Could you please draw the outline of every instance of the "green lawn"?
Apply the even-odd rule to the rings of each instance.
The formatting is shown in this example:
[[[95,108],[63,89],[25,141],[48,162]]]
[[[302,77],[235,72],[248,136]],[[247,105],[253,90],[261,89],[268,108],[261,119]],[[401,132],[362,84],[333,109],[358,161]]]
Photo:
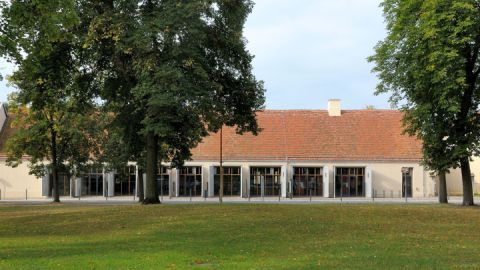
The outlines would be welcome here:
[[[0,269],[337,269],[480,269],[480,207],[465,208],[453,206],[387,205],[226,205],[98,206],[53,205],[49,206],[0,206]]]

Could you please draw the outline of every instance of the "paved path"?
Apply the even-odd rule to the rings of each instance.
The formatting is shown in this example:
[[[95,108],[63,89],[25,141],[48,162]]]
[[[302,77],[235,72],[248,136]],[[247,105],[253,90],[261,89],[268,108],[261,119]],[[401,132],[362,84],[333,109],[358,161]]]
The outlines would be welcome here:
[[[320,197],[304,198],[295,198],[291,199],[287,198],[269,197],[261,198],[257,197],[248,199],[236,197],[224,197],[224,203],[231,204],[246,204],[250,203],[261,204],[344,204],[430,204],[438,204],[438,198],[434,197],[422,198],[409,198],[406,202],[404,198],[342,198],[324,198]],[[126,205],[138,203],[133,196],[125,197],[113,197],[107,198],[100,196],[96,197],[83,197],[79,198],[65,197],[61,197],[62,204],[108,205]],[[171,197],[173,198],[164,197],[161,203],[168,204],[206,204],[218,203],[218,198],[208,198],[206,199],[198,197],[193,198],[185,197]],[[0,200],[0,206],[15,205],[41,205],[50,204],[51,199],[46,199],[12,200]],[[449,197],[449,203],[454,204],[462,204],[462,197]]]

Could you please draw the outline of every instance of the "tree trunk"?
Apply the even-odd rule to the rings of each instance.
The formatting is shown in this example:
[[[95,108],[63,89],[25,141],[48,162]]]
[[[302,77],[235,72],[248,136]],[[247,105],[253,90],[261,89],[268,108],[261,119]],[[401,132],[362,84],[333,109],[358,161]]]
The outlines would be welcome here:
[[[224,185],[224,181],[223,162],[223,127],[221,127],[220,130],[220,171],[220,179],[219,198],[219,203],[221,204],[223,203]]]
[[[59,192],[58,177],[58,162],[57,151],[56,132],[53,127],[53,125],[52,125],[50,130],[51,134],[51,158],[52,162],[51,166],[52,180],[53,187],[52,194],[53,202],[60,202]]]
[[[446,204],[448,203],[447,192],[446,177],[446,173],[444,172],[440,172],[438,176],[439,178],[439,191],[438,197],[439,195],[439,203],[442,203]]]
[[[158,140],[153,132],[148,132],[146,139],[147,143],[146,166],[146,187],[145,198],[143,202],[145,204],[156,204],[160,203],[158,195],[157,187],[156,182],[157,162],[158,150]]]
[[[469,159],[467,156],[466,158],[462,158],[461,163],[461,168],[463,187],[463,205],[466,206],[470,206],[474,205],[473,192],[471,175]]]
[[[138,171],[138,182],[137,180],[138,188],[137,186],[138,194],[138,200],[141,204],[144,200],[145,196],[144,192],[144,188],[143,169],[139,168]]]
[[[52,168],[52,182],[53,186],[52,191],[52,198],[54,203],[60,202],[59,192],[58,177],[58,170],[56,167],[56,165],[53,165]]]

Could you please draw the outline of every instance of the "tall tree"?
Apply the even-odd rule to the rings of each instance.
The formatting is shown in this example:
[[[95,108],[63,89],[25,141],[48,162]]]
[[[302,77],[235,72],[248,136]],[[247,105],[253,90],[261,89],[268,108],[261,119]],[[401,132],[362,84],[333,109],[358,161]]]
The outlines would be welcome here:
[[[174,166],[180,166],[191,156],[190,149],[196,146],[208,132],[216,132],[224,124],[237,127],[237,132],[258,131],[256,112],[262,108],[264,101],[264,91],[262,83],[257,81],[252,74],[251,56],[246,49],[243,28],[247,16],[251,11],[253,3],[245,0],[225,1],[216,0],[179,1],[171,0],[161,1],[148,0],[144,1],[121,1],[110,6],[114,13],[106,18],[112,18],[113,23],[103,23],[107,20],[99,20],[91,29],[94,37],[108,37],[113,51],[119,54],[127,54],[133,60],[128,63],[129,73],[135,77],[135,84],[130,87],[126,95],[116,94],[121,103],[129,103],[142,110],[140,114],[142,127],[138,134],[145,139],[146,172],[147,176],[145,203],[159,203],[156,186],[156,173],[158,161],[169,161]],[[119,76],[110,76],[111,80],[120,82]],[[129,12],[121,11],[126,7],[128,2]],[[115,64],[106,70],[116,69]],[[118,111],[117,116],[123,118],[122,114]],[[119,91],[112,88],[114,94]]]
[[[382,5],[387,26],[387,37],[376,46],[376,54],[368,59],[376,64],[373,71],[377,73],[380,80],[376,93],[391,93],[391,103],[399,106],[405,113],[405,124],[409,133],[415,134],[424,141],[423,147],[424,163],[442,176],[448,168],[461,166],[463,185],[463,205],[474,205],[469,158],[479,153],[479,131],[480,115],[478,110],[480,102],[480,89],[478,81],[480,70],[480,1],[476,0],[384,0]]]
[[[144,200],[143,179],[143,172],[145,168],[145,148],[146,140],[144,135],[140,134],[143,128],[142,120],[145,114],[145,105],[141,100],[137,100],[133,94],[132,89],[137,85],[138,79],[134,69],[134,58],[133,49],[131,45],[133,33],[138,27],[138,7],[139,1],[126,0],[118,1],[109,0],[105,1],[93,1],[85,3],[94,11],[84,46],[92,50],[91,58],[93,69],[97,75],[95,79],[101,86],[96,94],[103,102],[102,112],[111,116],[105,126],[109,136],[101,157],[102,161],[107,164],[107,170],[123,171],[129,162],[136,162],[138,167],[137,193],[140,203]]]
[[[455,156],[451,152],[455,149],[448,141],[448,134],[446,133],[452,124],[448,119],[448,112],[443,111],[434,104],[425,104],[417,109],[422,110],[420,114],[411,110],[406,111],[405,117],[406,127],[406,132],[413,136],[416,134],[423,143],[423,159],[422,164],[427,168],[433,171],[438,176],[438,197],[440,203],[448,203],[448,199],[446,177],[451,168],[459,166],[458,162],[454,160]]]
[[[22,161],[22,155],[28,155],[32,174],[40,176],[50,172],[53,177],[53,202],[59,202],[58,177],[59,171],[74,174],[94,155],[99,146],[94,138],[99,131],[95,127],[97,115],[92,101],[93,78],[86,64],[81,39],[81,33],[86,31],[88,24],[83,24],[80,18],[85,10],[74,0],[59,1],[50,0],[46,1],[13,1],[2,4],[2,17],[0,21],[0,54],[5,56],[16,65],[17,69],[9,79],[18,90],[12,97],[9,105],[10,111],[16,113],[16,122],[19,126],[20,131],[9,140],[7,151],[10,165],[15,166]]]
[[[141,83],[137,89],[137,94],[148,100],[146,119],[147,137],[157,138],[171,148],[170,156],[175,164],[182,164],[185,159],[190,157],[190,150],[209,132],[217,132],[222,125],[237,126],[237,132],[253,131],[255,134],[258,130],[255,113],[262,108],[264,100],[264,90],[262,84],[258,82],[252,74],[251,56],[246,49],[243,33],[243,25],[253,6],[251,1],[238,0],[234,1],[147,1],[142,10],[145,28],[140,32],[151,40],[145,39],[146,43],[140,45],[143,65],[139,66],[139,71],[142,77]],[[182,137],[171,137],[172,132],[181,131]],[[147,153],[147,183],[149,178],[148,164],[150,160]],[[149,196],[147,185],[147,200]]]

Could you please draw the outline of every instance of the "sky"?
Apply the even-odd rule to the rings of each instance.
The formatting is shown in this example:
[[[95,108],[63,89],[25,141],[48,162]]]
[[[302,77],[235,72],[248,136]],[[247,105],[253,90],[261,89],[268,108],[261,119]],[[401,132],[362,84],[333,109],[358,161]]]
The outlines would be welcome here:
[[[374,53],[373,48],[378,41],[383,39],[386,33],[379,0],[255,0],[256,4],[245,25],[244,34],[248,42],[247,48],[255,57],[253,62],[254,74],[258,79],[264,81],[266,90],[266,109],[326,109],[328,99],[338,98],[342,100],[342,109],[361,109],[371,104],[377,108],[390,108],[387,95],[374,96],[374,91],[378,80],[371,70],[373,65],[367,62],[366,58]],[[14,90],[7,86],[5,80],[0,82],[0,102],[6,101],[7,94]],[[4,77],[13,71],[13,66],[0,59],[0,72]]]

